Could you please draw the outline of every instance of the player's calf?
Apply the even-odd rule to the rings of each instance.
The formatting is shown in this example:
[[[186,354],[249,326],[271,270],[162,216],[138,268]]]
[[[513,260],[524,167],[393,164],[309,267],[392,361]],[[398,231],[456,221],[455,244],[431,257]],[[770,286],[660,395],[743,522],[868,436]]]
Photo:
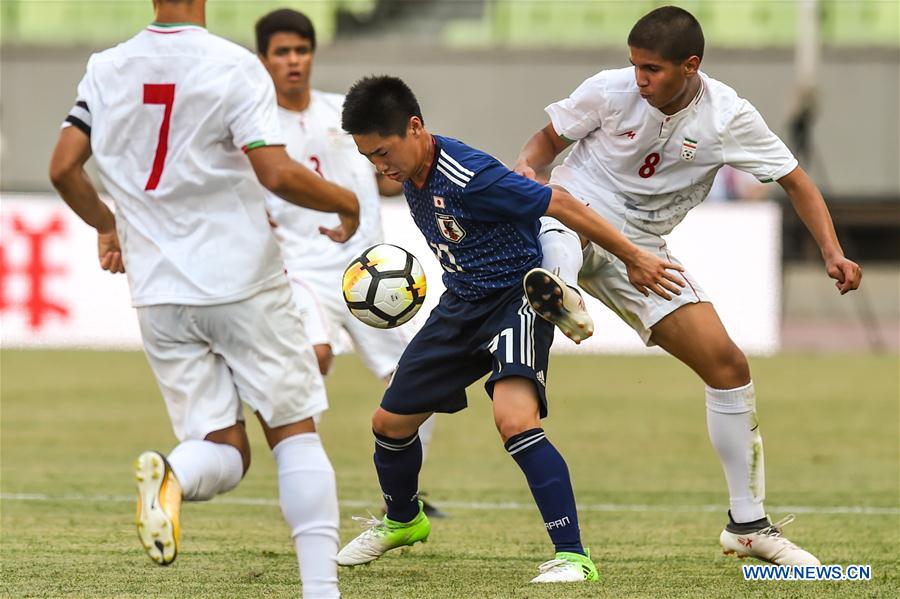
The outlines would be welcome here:
[[[567,337],[578,343],[590,337],[594,331],[593,321],[585,306],[582,296],[578,290],[568,285],[557,275],[543,268],[534,268],[526,274],[523,281],[526,296],[533,310],[544,319],[560,328]]]

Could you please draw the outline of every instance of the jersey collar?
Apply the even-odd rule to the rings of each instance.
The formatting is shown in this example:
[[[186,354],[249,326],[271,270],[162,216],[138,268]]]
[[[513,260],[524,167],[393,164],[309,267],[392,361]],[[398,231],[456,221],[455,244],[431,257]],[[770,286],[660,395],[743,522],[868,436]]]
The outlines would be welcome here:
[[[188,31],[206,31],[205,27],[202,26],[195,23],[165,23],[153,22],[145,28],[150,32],[162,34],[173,34]]]
[[[416,184],[410,179],[409,181],[415,189],[420,190],[424,189],[428,184],[436,167],[438,160],[438,156],[441,148],[440,147],[437,135],[431,134],[432,140],[432,145],[433,153],[431,162],[428,168],[428,173],[421,187]]]
[[[667,115],[657,108],[649,105],[650,112],[656,120],[666,123],[671,123],[680,120],[685,116],[695,110],[698,105],[706,94],[706,89],[707,85],[704,74],[698,72],[701,84],[697,92],[694,97],[688,105],[679,111],[671,115]]]

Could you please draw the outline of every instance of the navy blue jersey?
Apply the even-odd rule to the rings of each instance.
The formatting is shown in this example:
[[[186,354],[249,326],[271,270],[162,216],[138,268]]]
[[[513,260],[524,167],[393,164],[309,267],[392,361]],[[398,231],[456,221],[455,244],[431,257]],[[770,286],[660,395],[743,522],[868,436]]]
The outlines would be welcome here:
[[[483,298],[497,291],[520,284],[527,271],[540,265],[542,255],[538,240],[539,218],[545,214],[552,192],[549,188],[512,172],[490,155],[470,147],[455,139],[433,135],[435,157],[424,185],[421,189],[410,181],[404,182],[404,191],[413,219],[435,253],[445,272],[443,279],[445,287],[460,298],[471,301]]]

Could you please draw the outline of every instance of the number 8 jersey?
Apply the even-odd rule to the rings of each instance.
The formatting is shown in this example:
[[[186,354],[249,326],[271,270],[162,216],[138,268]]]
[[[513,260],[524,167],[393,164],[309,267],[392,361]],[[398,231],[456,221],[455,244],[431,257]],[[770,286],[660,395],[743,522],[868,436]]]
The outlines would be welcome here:
[[[90,136],[91,148],[104,186],[115,202],[118,233],[122,247],[134,305],[174,304],[211,305],[242,300],[279,283],[284,277],[281,257],[265,213],[265,193],[243,152],[260,145],[283,145],[272,81],[256,56],[239,46],[213,35],[200,26],[153,24],[126,42],[92,56],[78,88],[78,99],[63,126],[76,126]]]
[[[707,196],[717,171],[725,164],[754,175],[762,182],[777,180],[797,168],[797,161],[782,141],[770,130],[757,110],[726,85],[699,72],[701,87],[691,103],[676,114],[666,115],[643,99],[636,83],[633,68],[603,71],[586,80],[569,97],[545,107],[556,133],[576,143],[563,164],[554,170],[551,181],[572,191],[587,186],[597,186],[610,192],[625,205],[625,218],[641,230],[658,235],[666,235],[683,219],[687,212]],[[614,197],[597,193],[597,197]]]

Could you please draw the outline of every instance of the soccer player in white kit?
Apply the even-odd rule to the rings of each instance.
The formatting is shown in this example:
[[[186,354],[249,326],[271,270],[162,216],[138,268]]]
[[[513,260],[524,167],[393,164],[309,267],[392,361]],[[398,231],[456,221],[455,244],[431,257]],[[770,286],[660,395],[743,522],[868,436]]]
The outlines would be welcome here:
[[[330,181],[355,192],[360,202],[360,226],[355,236],[345,244],[336,244],[319,233],[319,226],[333,226],[337,221],[335,216],[290,204],[272,193],[267,196],[267,205],[285,261],[288,277],[309,338],[316,353],[321,374],[328,375],[335,353],[345,349],[340,334],[344,331],[364,363],[377,377],[388,382],[411,338],[405,327],[384,330],[365,325],[350,313],[342,297],[341,282],[345,268],[367,248],[383,241],[379,196],[400,194],[402,185],[376,173],[370,162],[358,152],[352,137],[344,133],[340,124],[344,95],[319,91],[310,85],[316,46],[315,28],[307,15],[290,9],[280,9],[263,16],[256,24],[257,52],[274,81],[280,121],[289,156]],[[424,456],[432,439],[435,420],[433,415],[422,426],[419,433]],[[445,513],[423,499],[428,517],[443,517]]]
[[[278,121],[274,91],[269,75],[251,52],[205,31],[205,0],[155,1],[156,21],[126,42],[91,57],[78,90],[78,100],[64,124],[50,166],[51,179],[63,198],[83,220],[97,229],[101,267],[114,272],[127,272],[146,354],[161,389],[179,444],[166,456],[148,450],[134,463],[138,489],[137,526],[139,538],[151,559],[164,566],[178,555],[181,500],[206,500],[235,488],[251,462],[241,403],[247,403],[257,415],[277,463],[281,506],[297,551],[304,597],[338,597],[336,562],[339,517],[334,472],[316,432],[313,418],[327,407],[324,384],[292,298],[278,246],[266,219],[264,186],[293,203],[340,215],[325,233],[335,241],[345,241],[358,227],[358,203],[353,193],[324,180],[288,157]],[[102,203],[82,166],[92,154],[116,207],[115,215]]]
[[[571,154],[552,172],[550,184],[562,187],[589,205],[637,245],[675,263],[663,239],[708,193],[717,170],[725,164],[781,185],[821,249],[827,272],[843,295],[860,286],[860,266],[844,257],[822,195],[781,140],[771,132],[756,109],[729,87],[699,71],[705,43],[700,25],[689,12],[672,6],[656,9],[637,21],[628,38],[632,68],[602,71],[582,83],[570,96],[545,108],[551,122],[527,141],[517,160],[516,171],[527,176],[549,165],[560,152],[574,143]],[[528,274],[525,282],[535,309],[579,339],[590,327],[573,327],[572,322],[585,322],[586,313],[578,309],[580,294],[572,287],[576,281],[620,316],[650,345],[658,345],[690,367],[705,381],[708,433],[724,469],[730,496],[729,522],[719,537],[726,554],[751,556],[779,564],[818,564],[816,557],[785,539],[780,530],[793,516],[772,525],[762,505],[765,494],[763,448],[757,420],[755,394],[746,357],[729,337],[709,299],[689,271],[681,273],[686,284],[670,302],[654,295],[637,293],[629,283],[622,262],[592,243],[582,248],[575,236],[555,222],[543,223],[544,268]]]

